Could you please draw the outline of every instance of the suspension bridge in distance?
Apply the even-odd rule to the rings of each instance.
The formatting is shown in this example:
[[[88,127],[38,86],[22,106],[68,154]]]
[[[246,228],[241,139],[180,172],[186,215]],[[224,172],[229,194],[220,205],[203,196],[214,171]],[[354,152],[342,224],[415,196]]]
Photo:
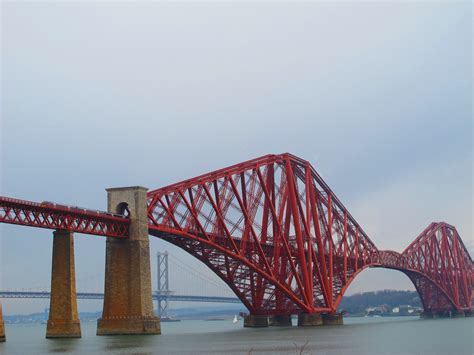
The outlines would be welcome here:
[[[236,297],[207,296],[185,295],[179,295],[154,292],[152,297],[155,301],[184,302],[220,303],[234,303],[241,304],[241,301]],[[45,291],[0,291],[0,298],[7,298],[39,299],[50,298],[52,293]],[[104,299],[104,293],[97,293],[77,292],[77,299],[91,300]]]
[[[170,254],[167,252],[157,252],[157,280],[158,290],[153,292],[152,299],[157,302],[157,313],[160,318],[169,318],[169,302],[185,302],[208,303],[219,303],[242,304],[239,298],[226,296],[212,296],[187,294],[177,294],[173,291],[169,289],[170,281],[170,274],[169,269],[170,265],[169,258]],[[9,299],[47,299],[51,298],[51,292],[47,291],[19,290],[2,290],[0,293],[0,298]],[[99,300],[104,298],[104,293],[98,292],[76,292],[77,299],[86,300]],[[191,271],[195,277],[199,278],[201,282],[208,282],[212,283],[212,280],[207,279],[201,274],[195,271],[194,272],[188,269],[187,272]],[[184,276],[181,273],[180,278]]]
[[[45,202],[39,203],[0,196],[0,222],[53,230],[53,244],[50,309],[46,337],[82,337],[77,311],[74,247],[74,233],[106,237],[106,259],[103,313],[97,324],[97,335],[161,334],[160,319],[154,314],[150,262],[149,236],[159,238],[180,248],[204,264],[227,285],[250,312],[244,319],[244,327],[268,327],[270,317],[272,325],[290,326],[292,314],[298,316],[298,326],[343,325],[343,317],[337,310],[344,294],[355,278],[367,268],[385,268],[401,271],[412,281],[419,295],[425,318],[472,316],[472,301],[474,294],[474,263],[456,228],[444,221],[432,222],[401,252],[379,249],[311,164],[305,160],[288,153],[263,156],[150,191],[140,186],[112,188],[107,189],[107,212]],[[451,201],[441,201],[440,209]],[[0,323],[0,339],[3,327]]]

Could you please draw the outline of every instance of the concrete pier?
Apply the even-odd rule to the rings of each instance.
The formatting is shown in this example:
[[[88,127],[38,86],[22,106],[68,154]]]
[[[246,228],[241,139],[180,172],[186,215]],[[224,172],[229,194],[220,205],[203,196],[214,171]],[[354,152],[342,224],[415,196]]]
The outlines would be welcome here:
[[[3,319],[2,306],[0,302],[0,342],[5,342],[6,339],[5,334],[4,321]]]
[[[106,242],[106,258],[104,303],[102,317],[98,322],[97,335],[161,334],[160,319],[154,315],[152,297],[150,260],[146,195],[147,189],[143,187],[108,188],[108,212],[122,213],[126,210],[131,220],[129,238],[125,240],[114,238],[108,238]]]
[[[428,311],[423,311],[420,315],[421,318],[426,319],[448,318],[451,316],[449,311],[438,311],[426,310]]]
[[[319,326],[323,324],[323,322],[321,314],[317,313],[302,313],[298,315],[298,321],[297,325],[302,327],[315,326]]]
[[[269,324],[270,326],[285,327],[292,326],[292,320],[291,315],[276,315],[269,317]]]
[[[248,315],[244,316],[244,327],[251,328],[260,328],[267,327],[269,326],[268,317],[269,316],[249,314],[251,315]]]
[[[330,313],[326,314],[322,314],[322,317],[323,325],[328,325],[332,326],[337,325],[343,325],[343,315],[339,313]]]
[[[424,311],[420,313],[420,318],[425,319],[433,319],[434,317],[433,312],[428,311]]]
[[[451,312],[447,311],[439,311],[441,312],[437,312],[434,314],[434,318],[450,318],[451,316]]]
[[[465,312],[461,310],[460,311],[456,310],[451,312],[451,318],[464,318],[465,316]]]
[[[68,231],[55,231],[53,234],[52,276],[51,277],[51,293],[49,315],[47,325],[46,338],[81,338],[81,333],[80,322],[78,317],[76,293],[74,250],[74,244],[73,233]]]

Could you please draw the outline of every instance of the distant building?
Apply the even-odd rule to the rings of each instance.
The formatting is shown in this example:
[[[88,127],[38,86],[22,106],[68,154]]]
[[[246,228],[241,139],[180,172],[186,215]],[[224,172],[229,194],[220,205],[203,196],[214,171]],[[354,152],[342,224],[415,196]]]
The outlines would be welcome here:
[[[414,315],[422,311],[423,310],[418,307],[414,307],[410,305],[401,305],[397,307],[395,307],[392,309],[392,313],[395,315],[403,316]]]
[[[370,307],[365,310],[366,317],[367,316],[379,316],[388,315],[391,311],[390,307],[388,305],[384,304],[376,307]]]

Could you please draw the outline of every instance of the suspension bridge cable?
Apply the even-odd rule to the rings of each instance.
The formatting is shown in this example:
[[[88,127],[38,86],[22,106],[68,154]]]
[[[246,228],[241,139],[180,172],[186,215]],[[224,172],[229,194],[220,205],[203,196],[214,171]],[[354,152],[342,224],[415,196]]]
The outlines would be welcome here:
[[[190,273],[204,281],[208,282],[217,287],[228,292],[231,290],[225,286],[222,285],[203,274],[196,271],[173,255],[169,254],[170,255],[173,262],[179,267]]]

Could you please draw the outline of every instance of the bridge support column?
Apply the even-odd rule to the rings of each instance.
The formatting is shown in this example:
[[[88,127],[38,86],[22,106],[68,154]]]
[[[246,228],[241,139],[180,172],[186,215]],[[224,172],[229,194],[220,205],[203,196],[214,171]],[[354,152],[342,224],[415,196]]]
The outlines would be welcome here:
[[[51,282],[51,292],[49,316],[47,324],[46,338],[81,338],[81,333],[80,322],[78,317],[76,293],[73,233],[68,231],[54,231],[53,236],[52,273]]]
[[[446,318],[450,318],[450,312],[448,311],[442,311],[426,310],[428,311],[424,311],[420,314],[421,318],[428,319]]]
[[[449,318],[451,317],[451,313],[448,311],[438,311],[434,313],[434,318]]]
[[[278,326],[285,327],[292,326],[292,320],[291,315],[275,315],[270,317],[269,318],[269,325],[272,326]]]
[[[5,342],[6,339],[5,334],[4,321],[3,319],[2,306],[0,302],[0,342]]]
[[[147,189],[142,187],[108,188],[108,212],[121,213],[128,212],[131,221],[128,239],[124,240],[109,237],[106,242],[106,258],[104,304],[102,318],[98,320],[97,335],[161,334],[160,321],[154,314],[152,299],[150,259],[148,231],[148,221],[146,195]]]
[[[462,310],[455,310],[451,312],[451,318],[461,318],[465,317],[465,312]]]
[[[326,314],[322,314],[322,317],[323,325],[331,325],[329,326],[338,325],[343,325],[343,315],[340,313],[330,313]]]
[[[433,319],[434,317],[434,313],[431,311],[424,311],[420,313],[420,318],[425,319]]]
[[[319,326],[323,324],[322,318],[321,314],[317,313],[300,313],[302,314],[298,314],[298,326],[302,327],[315,326]]]
[[[250,314],[245,316],[244,317],[244,324],[243,326],[247,328],[260,328],[267,327],[269,326],[268,317],[263,315],[260,315]]]

